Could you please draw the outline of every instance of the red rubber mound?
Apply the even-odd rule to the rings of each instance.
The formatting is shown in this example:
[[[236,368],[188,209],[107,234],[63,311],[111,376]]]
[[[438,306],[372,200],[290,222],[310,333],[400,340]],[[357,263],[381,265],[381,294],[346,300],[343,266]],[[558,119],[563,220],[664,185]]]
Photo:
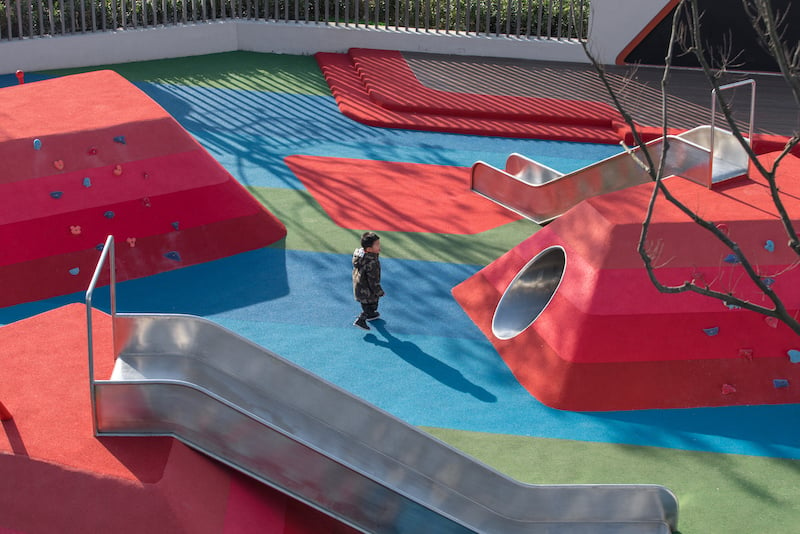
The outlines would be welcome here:
[[[721,302],[692,293],[660,294],[652,285],[635,248],[652,186],[648,184],[585,200],[558,219],[453,290],[455,297],[492,343],[523,386],[543,403],[562,409],[590,411],[786,403],[800,402],[800,363],[793,363],[789,351],[800,350],[800,338],[784,325],[754,312],[729,308]],[[724,229],[758,268],[760,276],[774,280],[772,288],[792,313],[800,313],[800,272],[764,182],[748,179],[712,190],[675,177],[668,184],[674,194]],[[724,246],[666,202],[658,203],[651,233],[659,279],[674,286],[691,279],[753,302],[767,304]],[[550,301],[538,317],[530,309],[532,324],[506,340],[498,338],[492,329],[493,316],[507,287],[528,262],[550,247],[563,247],[566,259],[563,275]],[[780,179],[782,198],[789,213],[800,214],[800,159],[790,156],[783,161]],[[765,164],[775,156],[763,156]]]
[[[531,138],[603,143],[618,143],[622,137],[613,111],[610,107],[593,102],[580,102],[514,97],[495,97],[444,92],[425,88],[416,79],[403,58],[396,52],[357,49],[350,54],[317,53],[315,57],[342,113],[352,119],[371,126],[505,137]],[[520,109],[519,116],[513,118],[515,107]],[[358,62],[358,69],[354,61],[354,56]]]
[[[1,92],[9,114],[0,113],[3,126],[0,130],[0,195],[10,200],[0,217],[0,242],[5,253],[0,261],[0,277],[14,281],[0,297],[0,307],[85,290],[107,234],[113,234],[117,241],[119,280],[138,278],[267,246],[285,236],[285,228],[220,165],[159,105],[115,72],[101,71],[5,88]]]
[[[80,304],[73,304],[0,328],[0,347],[5,387],[0,387],[0,399],[14,418],[0,423],[0,532],[111,532],[123,534],[146,532],[189,532],[201,534],[231,534],[254,532],[281,534],[352,534],[350,528],[167,437],[94,437],[88,381],[86,307]],[[95,310],[93,318],[97,378],[108,378],[113,366],[111,321],[109,316]]]
[[[305,156],[291,156],[284,159],[286,163],[336,224],[344,228],[386,231],[473,234],[485,231],[519,219],[516,215],[470,190],[470,168],[448,166]],[[360,205],[368,209],[353,209]]]

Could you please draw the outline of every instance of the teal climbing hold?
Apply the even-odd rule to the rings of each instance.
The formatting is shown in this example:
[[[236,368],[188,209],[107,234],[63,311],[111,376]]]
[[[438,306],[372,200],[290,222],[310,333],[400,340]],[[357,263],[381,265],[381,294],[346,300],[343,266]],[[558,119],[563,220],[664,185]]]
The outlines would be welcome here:
[[[78,274],[79,274],[80,270],[78,267],[73,268],[69,269],[69,273],[74,276]]]
[[[104,214],[105,217],[109,219],[113,219],[115,215],[116,214],[112,211],[106,211]]]
[[[181,257],[179,253],[176,251],[170,251],[164,255],[166,258],[175,261],[181,261]]]
[[[84,177],[82,183],[84,187],[88,188],[92,186],[91,179],[88,177]]]
[[[114,142],[121,144],[126,144],[126,141],[125,136],[117,136],[113,138]]]
[[[54,191],[50,193],[50,196],[55,199],[59,199],[62,197],[63,193],[62,191]]]
[[[176,221],[171,223],[172,226],[176,231],[179,230],[179,226],[180,226],[178,221]]]
[[[42,145],[41,141],[38,138],[33,140],[33,148],[38,151],[39,150],[41,149]]]
[[[791,363],[800,363],[800,350],[795,349],[791,349],[787,351],[787,353],[790,359]]]
[[[770,251],[768,252],[773,252],[775,248],[774,242],[771,240],[767,240],[764,246],[765,250]]]
[[[790,387],[789,386],[789,381],[786,379],[773,379],[773,384],[776,389],[781,389]]]
[[[703,330],[706,335],[710,337],[715,336],[719,333],[719,327],[713,327],[709,328],[704,328]]]

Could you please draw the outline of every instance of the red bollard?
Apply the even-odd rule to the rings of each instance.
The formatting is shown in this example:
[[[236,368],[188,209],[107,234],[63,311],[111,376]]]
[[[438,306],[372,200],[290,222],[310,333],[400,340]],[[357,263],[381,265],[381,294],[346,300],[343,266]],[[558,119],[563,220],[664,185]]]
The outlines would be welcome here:
[[[16,76],[18,80],[19,84],[24,84],[24,71],[20,70],[17,70],[16,72]]]
[[[3,404],[0,400],[0,421],[12,420],[13,416],[8,410]]]

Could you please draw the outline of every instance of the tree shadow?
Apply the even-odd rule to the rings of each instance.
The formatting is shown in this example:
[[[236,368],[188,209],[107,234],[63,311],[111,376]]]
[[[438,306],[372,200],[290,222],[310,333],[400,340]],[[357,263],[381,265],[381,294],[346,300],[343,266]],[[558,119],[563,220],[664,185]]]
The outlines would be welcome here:
[[[405,361],[445,385],[457,391],[468,393],[481,402],[493,403],[497,401],[497,397],[489,391],[467,379],[461,372],[427,353],[414,343],[400,339],[390,333],[386,328],[386,324],[383,320],[379,319],[370,324],[386,339],[382,340],[371,333],[365,335],[364,340],[372,344],[389,349]]]

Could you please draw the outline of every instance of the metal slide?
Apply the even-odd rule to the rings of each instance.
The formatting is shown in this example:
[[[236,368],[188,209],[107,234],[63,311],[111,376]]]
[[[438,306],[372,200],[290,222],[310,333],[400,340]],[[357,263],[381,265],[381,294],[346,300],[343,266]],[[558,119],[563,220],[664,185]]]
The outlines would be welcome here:
[[[94,380],[97,434],[102,435],[169,435],[362,531],[374,533],[406,532],[583,533],[590,534],[668,533],[677,528],[677,500],[667,488],[654,485],[609,485],[537,486],[518,483],[292,363],[203,318],[183,315],[116,314],[113,319],[119,355],[110,380]]]
[[[440,441],[267,350],[203,318],[187,315],[117,314],[114,237],[108,235],[86,295],[89,380],[96,435],[139,436],[170,436],[365,533],[484,533],[667,534],[677,529],[677,498],[666,487],[654,485],[529,485],[516,482]],[[115,364],[109,381],[95,378],[92,297],[105,264],[109,263],[109,287]]]
[[[627,152],[623,152],[568,174],[563,174],[537,162],[518,154],[510,154],[503,171],[480,161],[472,166],[472,190],[517,213],[541,224],[556,218],[584,199],[652,181],[643,168],[641,151],[638,147]],[[699,127],[675,136],[667,136],[668,147],[664,177],[681,176],[707,186],[747,174],[749,156],[730,132],[711,126]],[[659,165],[664,138],[646,143],[655,165]]]

